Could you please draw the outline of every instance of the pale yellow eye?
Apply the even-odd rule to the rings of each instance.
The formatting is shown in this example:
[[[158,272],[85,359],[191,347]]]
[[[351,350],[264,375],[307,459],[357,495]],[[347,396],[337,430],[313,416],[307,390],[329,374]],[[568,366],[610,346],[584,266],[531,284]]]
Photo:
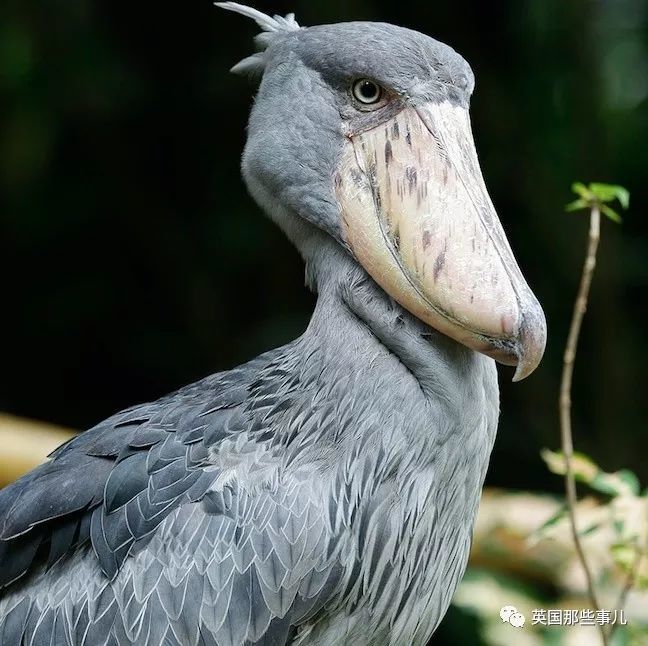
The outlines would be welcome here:
[[[383,90],[381,86],[369,79],[359,79],[353,82],[352,91],[353,95],[356,100],[361,103],[367,105],[378,103],[381,99],[383,95]]]

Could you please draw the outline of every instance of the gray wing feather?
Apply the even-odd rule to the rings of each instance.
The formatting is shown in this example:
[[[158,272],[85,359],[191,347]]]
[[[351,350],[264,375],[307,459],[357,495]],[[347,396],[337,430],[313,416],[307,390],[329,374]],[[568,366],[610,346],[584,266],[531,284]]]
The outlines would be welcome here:
[[[286,399],[268,385],[285,383],[285,373],[265,356],[240,369],[204,380],[153,403],[126,410],[62,446],[51,455],[51,461],[0,492],[0,585],[7,587],[0,600],[0,634],[2,644],[176,644],[201,646],[205,645],[285,644],[301,621],[316,615],[339,587],[342,575],[321,494],[312,487],[311,476],[278,476],[278,462],[262,456],[272,455],[273,439],[268,420],[286,410]],[[216,485],[220,472],[213,460],[223,442],[248,458],[248,476],[225,478],[226,484]],[[281,380],[257,378],[260,367]]]

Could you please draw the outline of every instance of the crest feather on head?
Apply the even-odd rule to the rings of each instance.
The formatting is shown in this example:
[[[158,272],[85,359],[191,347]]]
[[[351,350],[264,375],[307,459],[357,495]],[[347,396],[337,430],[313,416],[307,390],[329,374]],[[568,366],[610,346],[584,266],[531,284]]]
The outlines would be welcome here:
[[[299,30],[300,26],[295,19],[294,14],[290,13],[284,17],[278,15],[270,16],[250,7],[233,2],[214,2],[216,6],[238,13],[254,20],[263,31],[255,37],[255,43],[259,51],[255,54],[244,59],[231,68],[232,72],[238,74],[249,74],[255,76],[262,74],[266,65],[265,51],[275,38],[283,33]]]

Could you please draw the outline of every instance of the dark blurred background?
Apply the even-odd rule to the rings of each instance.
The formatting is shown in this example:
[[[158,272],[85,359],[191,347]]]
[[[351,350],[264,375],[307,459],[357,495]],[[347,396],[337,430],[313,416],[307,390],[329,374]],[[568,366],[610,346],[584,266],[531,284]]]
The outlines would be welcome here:
[[[179,3],[5,0],[0,8],[0,203],[2,359],[0,369],[0,410],[84,429],[129,404],[152,399],[211,372],[227,369],[302,333],[315,300],[304,288],[302,264],[296,252],[248,197],[238,172],[253,84],[228,73],[229,68],[252,51],[252,37],[258,30],[251,20],[214,8],[208,0]],[[510,384],[512,370],[502,369],[502,420],[487,485],[558,492],[562,482],[547,472],[538,449],[559,445],[556,406],[562,352],[584,253],[588,216],[563,212],[572,180],[620,183],[631,191],[631,207],[621,228],[605,220],[599,262],[574,377],[575,445],[610,470],[628,466],[648,483],[648,455],[645,318],[648,133],[648,3],[643,0],[536,0],[423,2],[383,0],[255,1],[255,7],[270,13],[294,12],[303,25],[358,19],[388,21],[422,31],[452,45],[471,62],[478,82],[472,104],[473,126],[485,178],[516,255],[548,318],[549,344],[541,369],[521,384]]]

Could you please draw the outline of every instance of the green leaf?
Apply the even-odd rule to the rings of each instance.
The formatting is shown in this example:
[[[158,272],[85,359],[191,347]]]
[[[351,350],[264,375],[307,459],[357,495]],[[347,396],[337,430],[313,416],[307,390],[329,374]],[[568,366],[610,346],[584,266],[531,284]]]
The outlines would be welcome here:
[[[567,505],[562,505],[554,514],[539,527],[534,531],[541,533],[550,528],[554,526],[565,518],[567,514]]]
[[[599,471],[589,484],[594,489],[602,493],[613,496],[624,495],[637,496],[639,492],[640,488],[639,480],[633,472],[626,469],[623,469],[613,473],[608,473],[603,471]]]
[[[565,210],[569,212],[584,209],[589,207],[588,201],[584,199],[578,199],[566,205]]]
[[[624,210],[629,207],[629,191],[622,186],[599,183],[591,183],[588,188],[595,197],[602,202],[608,202],[617,199]]]
[[[586,484],[594,490],[609,496],[639,496],[640,484],[636,475],[628,469],[623,469],[613,473],[605,472],[587,456],[578,452],[574,452],[571,460],[574,477],[576,481]],[[559,475],[564,475],[566,470],[564,453],[560,451],[551,451],[544,448],[541,452],[541,456],[550,471]]]
[[[589,183],[589,189],[595,198],[600,201],[607,202],[611,201],[615,199],[617,194],[615,186],[601,183]]]
[[[611,220],[617,223],[621,223],[621,218],[615,210],[605,204],[606,203],[618,200],[623,209],[627,209],[629,206],[630,195],[627,189],[619,185],[615,185],[600,183],[590,183],[587,187],[581,182],[576,182],[572,184],[572,191],[579,196],[579,199],[569,203],[566,207],[566,211],[573,211],[598,206],[604,214]]]
[[[617,519],[612,522],[612,526],[617,535],[621,535],[623,532],[625,527],[625,523],[622,519]]]
[[[597,522],[595,523],[594,523],[588,527],[583,529],[578,532],[578,535],[582,537],[592,534],[595,531],[601,527],[601,523]]]
[[[574,452],[571,460],[572,470],[576,480],[589,484],[596,478],[601,471],[599,467],[587,456],[578,452]],[[542,449],[541,454],[542,458],[551,472],[560,475],[564,475],[566,471],[565,457],[563,451],[551,451],[547,449]]]
[[[581,197],[587,200],[591,199],[591,193],[583,183],[579,182],[572,183],[572,191]]]
[[[631,493],[635,495],[639,495],[640,489],[640,483],[638,478],[635,473],[627,469],[620,469],[616,474],[617,477],[625,483],[628,487]]]
[[[630,194],[628,190],[620,186],[617,186],[617,198],[623,209],[628,209],[630,202]]]
[[[610,549],[614,561],[628,571],[634,564],[636,559],[636,547],[626,543],[617,543],[612,545]]]
[[[622,224],[622,219],[617,212],[610,207],[605,204],[600,204],[600,208],[602,213],[612,221],[618,224]]]
[[[595,490],[608,495],[615,496],[620,493],[617,480],[610,477],[610,475],[600,471],[589,484]]]
[[[551,472],[560,475],[564,475],[565,469],[564,457],[561,451],[552,451],[545,448],[540,451],[541,457]]]

